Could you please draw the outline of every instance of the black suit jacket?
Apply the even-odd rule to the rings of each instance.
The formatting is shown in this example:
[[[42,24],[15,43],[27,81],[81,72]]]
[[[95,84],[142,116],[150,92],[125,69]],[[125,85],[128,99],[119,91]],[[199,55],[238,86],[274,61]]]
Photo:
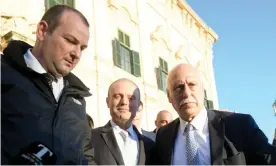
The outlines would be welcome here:
[[[149,138],[154,141],[155,141],[156,135],[155,133],[147,131],[142,129],[142,135],[143,135]]]
[[[208,123],[210,142],[210,150],[211,164],[214,165],[237,165],[235,164],[242,165],[251,164],[258,165],[271,164],[275,164],[276,156],[276,147],[275,147],[268,143],[268,140],[261,130],[259,129],[254,120],[250,115],[226,112],[212,111],[208,111]],[[156,139],[156,143],[153,150],[152,158],[150,164],[159,165],[170,165],[172,160],[174,149],[175,140],[178,130],[180,122],[178,118],[171,123],[163,127],[158,130]]]
[[[105,126],[94,129],[92,129],[92,145],[94,149],[94,158],[95,162],[99,165],[124,165],[124,163],[122,155],[119,147],[117,143],[116,138],[112,129],[110,122],[108,122]],[[140,134],[134,125],[133,126],[134,130],[136,133],[138,137],[139,143],[139,153],[138,165],[144,165],[149,162],[148,161],[150,157],[150,152],[154,144],[154,142],[150,139]]]

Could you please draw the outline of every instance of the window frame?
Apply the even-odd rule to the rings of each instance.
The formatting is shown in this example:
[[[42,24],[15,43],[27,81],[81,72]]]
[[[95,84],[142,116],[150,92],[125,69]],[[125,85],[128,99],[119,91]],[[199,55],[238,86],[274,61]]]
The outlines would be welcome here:
[[[158,89],[163,91],[166,92],[166,82],[168,74],[168,62],[162,58],[160,56],[159,58],[159,66],[157,70],[157,75]],[[167,75],[166,76],[164,79],[163,74]]]
[[[118,32],[117,39],[116,37],[113,41],[113,57],[114,65],[131,74],[137,77],[140,77],[141,75],[141,62],[139,52],[137,52],[131,49],[131,43],[130,41],[131,37],[126,33],[119,29],[118,28]],[[127,60],[126,61],[126,56],[122,54],[121,50],[122,48],[128,51],[129,51],[130,61],[129,63]],[[128,63],[130,64],[130,72],[128,69],[126,63]],[[128,40],[127,44],[126,42],[126,37]],[[116,47],[116,50],[114,50],[114,47]],[[115,56],[117,57],[114,57]]]
[[[75,0],[69,0],[70,1],[72,1],[72,4],[68,4],[68,1],[68,0],[61,0],[62,2],[61,3],[57,3],[57,1],[61,1],[59,0],[44,0],[45,5],[45,9],[47,10],[52,7],[55,5],[61,4],[69,6],[73,8],[75,7]],[[56,3],[54,5],[53,4],[52,6],[50,1],[54,2],[53,1]]]

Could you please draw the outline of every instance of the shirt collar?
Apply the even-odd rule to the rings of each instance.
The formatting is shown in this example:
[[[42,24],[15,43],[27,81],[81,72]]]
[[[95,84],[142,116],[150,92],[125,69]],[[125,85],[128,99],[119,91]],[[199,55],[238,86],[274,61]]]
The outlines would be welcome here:
[[[36,72],[41,74],[46,73],[47,73],[45,69],[44,69],[40,63],[32,53],[30,47],[24,55],[24,57],[27,67],[29,67],[30,68]]]
[[[139,132],[141,135],[142,133],[142,128],[137,128],[139,127],[135,126]]]
[[[125,130],[121,128],[112,120],[110,120],[111,125],[113,129],[116,133],[124,132],[128,132],[130,136],[134,138],[135,136],[135,131],[134,131],[132,123],[131,126],[126,130]]]
[[[203,131],[205,124],[207,120],[207,111],[205,107],[203,107],[198,114],[191,122],[192,126],[196,128],[195,129],[199,131]],[[183,134],[185,128],[188,123],[188,122],[185,121],[179,117],[180,121],[180,129]]]

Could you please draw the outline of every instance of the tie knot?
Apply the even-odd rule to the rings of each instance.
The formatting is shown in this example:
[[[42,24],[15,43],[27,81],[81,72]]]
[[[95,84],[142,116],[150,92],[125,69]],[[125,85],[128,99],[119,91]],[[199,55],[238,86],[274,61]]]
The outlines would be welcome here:
[[[43,75],[47,82],[52,83],[53,81],[57,82],[57,79],[55,77],[48,73],[44,73],[41,75]]]
[[[128,136],[129,138],[130,134],[128,131],[121,131],[120,133],[124,140],[128,139],[127,138]]]
[[[188,123],[185,128],[184,133],[194,130],[194,128],[192,124],[190,123]]]

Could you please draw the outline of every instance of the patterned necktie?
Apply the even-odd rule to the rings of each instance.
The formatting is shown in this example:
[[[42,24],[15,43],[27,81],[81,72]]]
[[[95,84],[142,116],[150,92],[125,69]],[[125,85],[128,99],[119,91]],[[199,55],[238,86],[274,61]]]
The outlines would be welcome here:
[[[51,75],[52,74],[46,73],[41,74],[44,76],[44,79],[47,84],[49,87],[51,91],[52,93],[53,91],[53,85],[52,84],[54,80],[55,82],[55,78]]]
[[[198,149],[197,143],[195,138],[193,130],[193,126],[189,123],[188,123],[185,129],[184,134],[186,134],[186,151],[187,161],[187,165],[200,165],[200,161]]]

